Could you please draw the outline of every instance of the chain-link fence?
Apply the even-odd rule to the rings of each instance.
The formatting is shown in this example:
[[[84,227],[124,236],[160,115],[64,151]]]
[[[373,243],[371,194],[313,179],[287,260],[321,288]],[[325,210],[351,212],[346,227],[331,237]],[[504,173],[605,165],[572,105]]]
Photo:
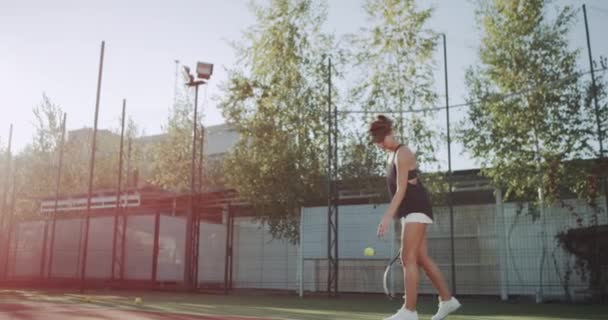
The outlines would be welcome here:
[[[449,209],[445,207],[434,207],[435,222],[428,229],[428,251],[446,277],[448,284],[454,283],[457,294],[466,295],[492,295],[507,298],[511,296],[529,296],[541,300],[568,300],[585,299],[590,296],[591,275],[582,273],[576,268],[577,258],[565,250],[559,240],[560,233],[585,228],[595,223],[596,212],[582,201],[571,200],[566,202],[566,206],[553,206],[544,208],[542,215],[535,215],[525,206],[521,207],[514,203],[502,203],[498,200],[496,204],[459,205],[454,207],[454,276],[452,272],[452,262]],[[387,205],[355,205],[340,207],[339,243],[339,291],[344,292],[382,292],[382,275],[389,259],[399,250],[400,234],[393,231],[384,240],[376,238],[376,227]],[[301,266],[303,273],[301,284],[303,292],[324,292],[327,287],[327,209],[322,207],[304,209],[302,219]],[[403,279],[401,270],[393,271],[391,284],[396,292],[403,292]],[[437,294],[429,280],[422,275],[420,289],[422,294]],[[600,208],[597,225],[605,225],[607,221],[605,210]],[[375,257],[364,257],[366,247],[375,248]],[[599,249],[594,254],[600,255]]]
[[[605,281],[606,265],[595,269],[581,265],[580,259],[565,250],[558,237],[568,232],[583,232],[588,226],[607,224],[605,209],[594,211],[582,201],[572,200],[566,202],[567,206],[552,206],[544,208],[541,215],[531,214],[538,211],[512,203],[502,203],[498,192],[496,203],[461,205],[454,206],[454,275],[452,269],[450,215],[447,207],[435,207],[435,220],[428,230],[428,249],[430,254],[458,295],[486,295],[503,297],[526,296],[543,300],[582,300],[591,296],[592,281]],[[325,292],[327,288],[327,207],[308,207],[301,210],[301,241],[295,244],[285,240],[273,239],[267,227],[259,223],[255,218],[224,213],[217,219],[201,219],[199,230],[198,284],[199,290],[275,290],[306,295]],[[52,220],[24,221],[13,224],[10,240],[2,246],[3,252],[0,271],[6,281],[79,280],[84,240],[84,218],[76,216],[56,219],[55,234],[52,238]],[[170,212],[141,210],[127,215],[123,275],[117,278],[129,286],[131,282],[144,282],[155,286],[180,285],[184,279],[186,216]],[[339,261],[339,293],[382,293],[382,273],[388,261],[400,248],[400,233],[393,229],[382,239],[376,238],[376,226],[387,205],[344,205],[339,208],[340,223],[338,231]],[[114,217],[94,215],[90,220],[86,280],[96,282],[112,281],[112,268]],[[402,272],[397,268],[393,271],[391,285],[395,292],[403,291]],[[435,294],[434,289],[426,277],[421,276],[421,294]],[[600,262],[601,248],[586,242],[588,249]],[[375,248],[375,256],[367,257],[363,252],[366,247]],[[45,226],[49,235],[48,247],[43,251]],[[595,239],[605,239],[605,235],[595,232]]]

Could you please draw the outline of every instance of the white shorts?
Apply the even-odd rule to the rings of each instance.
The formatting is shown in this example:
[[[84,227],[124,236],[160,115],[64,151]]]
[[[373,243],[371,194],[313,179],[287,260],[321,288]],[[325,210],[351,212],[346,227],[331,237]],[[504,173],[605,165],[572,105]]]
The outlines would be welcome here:
[[[401,224],[404,225],[408,223],[418,223],[429,224],[433,224],[433,220],[430,217],[423,213],[415,212],[416,213],[411,213],[406,216],[401,218]]]

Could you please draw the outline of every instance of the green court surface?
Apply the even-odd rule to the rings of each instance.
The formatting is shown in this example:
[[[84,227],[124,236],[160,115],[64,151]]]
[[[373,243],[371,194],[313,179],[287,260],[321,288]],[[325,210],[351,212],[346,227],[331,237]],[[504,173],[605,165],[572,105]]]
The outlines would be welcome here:
[[[84,294],[59,292],[0,290],[0,319],[173,319],[205,319],[209,320],[224,319],[285,319],[318,320],[329,319],[360,320],[382,319],[399,308],[399,301],[390,301],[380,295],[352,295],[330,298],[323,296],[300,297],[284,295],[216,295],[161,292],[89,291]],[[465,298],[460,299],[463,304],[463,308],[447,319],[452,320],[541,320],[608,319],[608,306],[576,304],[536,304],[532,302],[502,302],[495,298]],[[436,308],[437,300],[431,297],[421,297],[418,310],[420,319],[430,319]]]

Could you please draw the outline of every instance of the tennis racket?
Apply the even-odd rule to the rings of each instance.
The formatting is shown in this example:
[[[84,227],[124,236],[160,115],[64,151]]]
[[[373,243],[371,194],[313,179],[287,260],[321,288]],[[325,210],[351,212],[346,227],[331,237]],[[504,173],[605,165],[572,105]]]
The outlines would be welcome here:
[[[385,294],[391,299],[395,298],[394,292],[391,291],[389,287],[389,283],[391,279],[389,279],[392,268],[400,264],[401,251],[399,249],[399,251],[390,261],[385,269],[383,277],[383,286]]]

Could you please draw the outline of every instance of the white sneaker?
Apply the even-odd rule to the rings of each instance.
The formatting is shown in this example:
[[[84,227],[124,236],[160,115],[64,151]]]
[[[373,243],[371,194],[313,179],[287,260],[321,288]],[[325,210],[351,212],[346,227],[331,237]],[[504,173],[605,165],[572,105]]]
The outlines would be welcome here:
[[[442,320],[446,318],[449,314],[455,311],[461,307],[461,305],[457,299],[453,297],[450,300],[446,301],[441,301],[441,298],[439,298],[439,304],[437,313],[430,319],[432,320]]]
[[[384,320],[418,320],[418,315],[416,311],[412,311],[402,308],[401,308],[393,315],[383,319]]]

